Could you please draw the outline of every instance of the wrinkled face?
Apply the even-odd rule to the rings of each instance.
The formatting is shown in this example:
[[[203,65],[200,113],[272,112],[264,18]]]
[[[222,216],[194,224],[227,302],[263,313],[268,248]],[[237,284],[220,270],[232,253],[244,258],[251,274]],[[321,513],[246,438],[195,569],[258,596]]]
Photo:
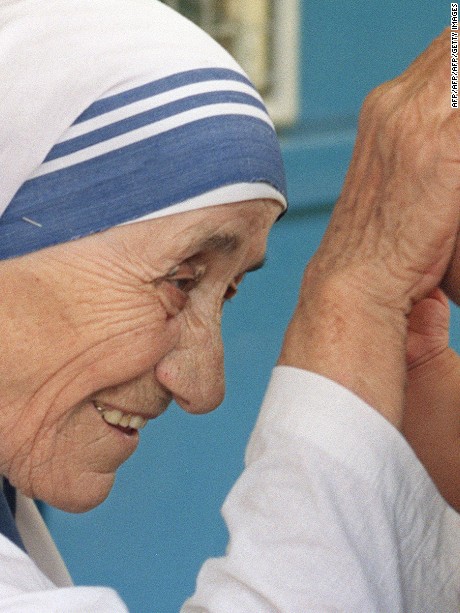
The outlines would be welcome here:
[[[0,403],[0,471],[25,493],[68,511],[82,511],[97,505],[108,495],[117,469],[136,449],[141,425],[163,413],[173,397],[184,410],[197,414],[214,409],[222,400],[224,392],[223,357],[220,328],[223,303],[234,294],[245,273],[260,266],[264,257],[267,235],[281,209],[272,201],[260,201],[213,207],[126,226],[0,263],[1,302],[0,319],[2,346],[0,369],[2,388]]]

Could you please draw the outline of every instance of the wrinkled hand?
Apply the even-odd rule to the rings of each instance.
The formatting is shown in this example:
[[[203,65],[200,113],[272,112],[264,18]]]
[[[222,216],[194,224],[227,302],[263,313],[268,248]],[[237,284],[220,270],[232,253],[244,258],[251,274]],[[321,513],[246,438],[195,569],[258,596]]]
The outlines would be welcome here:
[[[316,259],[320,264],[321,274],[343,274],[343,266],[347,267],[349,278],[363,293],[370,293],[373,298],[409,312],[413,303],[426,295],[441,281],[452,255],[458,232],[460,208],[460,112],[450,108],[450,31],[446,30],[401,76],[375,89],[367,98],[362,108],[355,150],[343,190]]]
[[[458,231],[460,207],[460,115],[458,109],[450,109],[450,33],[447,29],[401,76],[375,89],[367,98],[361,111],[357,138],[352,160],[343,189],[318,252],[306,269],[296,310],[288,328],[280,358],[280,363],[318,372],[346,386],[378,410],[397,427],[401,427],[406,373],[405,355],[406,351],[407,319],[413,304],[428,295],[441,281],[452,258]],[[453,283],[445,283],[451,292]],[[449,280],[455,276],[451,268]]]
[[[407,355],[408,373],[406,403],[403,420],[403,433],[432,477],[442,495],[456,510],[460,512],[460,357],[448,348],[449,336],[449,304],[444,294],[438,288],[427,298],[422,300],[414,306],[409,318],[408,348]]]

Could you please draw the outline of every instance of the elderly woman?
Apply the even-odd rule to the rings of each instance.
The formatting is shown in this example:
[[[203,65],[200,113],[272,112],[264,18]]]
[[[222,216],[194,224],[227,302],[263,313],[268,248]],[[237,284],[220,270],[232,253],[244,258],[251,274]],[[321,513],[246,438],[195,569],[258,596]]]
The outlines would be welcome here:
[[[0,221],[2,355],[0,363],[2,386],[0,467],[5,479],[0,504],[0,610],[5,611],[125,611],[124,605],[109,588],[74,588],[31,499],[38,498],[68,511],[84,511],[100,503],[109,493],[117,468],[135,451],[141,426],[164,411],[172,398],[186,411],[197,413],[215,408],[223,398],[223,378],[220,321],[223,302],[234,294],[245,274],[263,265],[267,233],[286,207],[284,177],[276,135],[258,94],[233,60],[200,30],[155,0],[16,0],[0,7],[0,46],[2,115]],[[196,594],[184,610],[248,612],[325,610],[454,611],[458,598],[459,518],[443,499],[399,432],[404,403],[406,323],[411,301],[422,300],[438,285],[452,256],[458,224],[458,205],[450,204],[433,221],[424,214],[433,204],[406,191],[393,157],[375,148],[375,122],[386,106],[366,118],[348,180],[321,250],[307,270],[301,295],[247,455],[247,467],[225,506],[232,541],[226,558],[208,562],[201,573]],[[376,205],[377,184],[383,178],[405,194],[403,211],[387,193]],[[413,350],[413,361],[430,355],[425,342]],[[397,273],[380,254],[399,253]],[[379,136],[378,143],[387,153],[400,146]],[[417,70],[437,62],[437,46]],[[407,243],[415,226],[424,240]],[[416,79],[407,78],[401,101]],[[419,183],[419,167],[414,167],[412,185]],[[402,217],[407,222],[398,233],[393,230]],[[376,344],[365,344],[371,332]]]

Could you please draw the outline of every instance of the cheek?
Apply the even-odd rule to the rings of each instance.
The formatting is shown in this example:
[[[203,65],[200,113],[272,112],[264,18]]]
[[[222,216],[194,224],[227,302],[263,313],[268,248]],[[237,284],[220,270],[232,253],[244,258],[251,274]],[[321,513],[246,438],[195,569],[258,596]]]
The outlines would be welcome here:
[[[53,331],[53,342],[40,345],[41,357],[37,354],[35,375],[28,386],[33,388],[33,397],[39,397],[41,406],[58,405],[65,411],[98,391],[130,381],[153,369],[162,358],[175,347],[179,334],[178,318],[169,316],[160,299],[155,296],[130,295],[124,299],[94,302],[90,307],[78,310],[79,320],[75,318],[67,334],[62,329]]]
[[[143,317],[128,319],[123,326],[89,349],[85,354],[84,364],[76,367],[77,377],[86,381],[90,388],[87,394],[130,381],[145,373],[153,370],[157,363],[173,350],[179,339],[179,324],[177,318],[165,316],[164,312],[153,312]]]

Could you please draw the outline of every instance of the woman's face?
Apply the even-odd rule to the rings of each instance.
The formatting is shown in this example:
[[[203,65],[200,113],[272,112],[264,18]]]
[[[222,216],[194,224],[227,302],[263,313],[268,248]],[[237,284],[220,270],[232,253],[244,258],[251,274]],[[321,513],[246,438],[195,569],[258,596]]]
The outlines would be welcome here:
[[[198,413],[214,409],[222,400],[224,392],[223,355],[220,326],[223,306],[247,271],[259,267],[264,257],[268,233],[281,208],[270,200],[208,208],[126,226],[0,263],[1,292],[0,317],[2,348],[0,363],[2,394],[0,401],[0,472],[27,495],[69,511],[84,511],[102,502],[110,490],[117,469],[136,449],[141,424],[163,413],[173,397],[187,412]]]

